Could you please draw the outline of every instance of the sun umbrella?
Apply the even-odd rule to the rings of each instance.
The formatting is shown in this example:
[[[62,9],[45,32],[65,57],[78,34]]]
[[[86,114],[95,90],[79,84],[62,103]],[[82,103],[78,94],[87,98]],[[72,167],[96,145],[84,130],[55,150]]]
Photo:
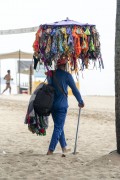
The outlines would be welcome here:
[[[50,26],[48,27],[53,26],[55,27],[56,26],[66,26],[71,25],[84,26],[90,25],[91,26],[95,26],[93,24],[83,23],[78,22],[73,20],[71,20],[68,18],[66,18],[66,20],[59,21],[52,23],[47,24],[43,24],[43,26]]]
[[[89,68],[89,66],[91,62],[94,64],[99,61],[99,66],[100,68],[104,68],[100,48],[100,41],[99,34],[94,24],[82,23],[77,22],[72,20],[67,19],[65,20],[60,21],[52,23],[40,25],[38,30],[36,34],[35,40],[33,44],[34,53],[33,57],[34,59],[34,63],[36,64],[40,61],[42,61],[46,67],[51,66],[53,61],[54,61],[55,65],[59,59],[63,56],[67,56],[70,69],[77,71],[78,71],[78,67],[82,70],[85,68]]]

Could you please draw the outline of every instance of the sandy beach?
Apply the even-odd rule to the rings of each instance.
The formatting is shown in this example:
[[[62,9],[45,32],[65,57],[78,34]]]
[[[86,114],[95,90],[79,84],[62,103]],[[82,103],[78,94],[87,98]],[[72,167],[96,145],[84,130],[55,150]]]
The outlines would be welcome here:
[[[69,106],[68,113],[65,126],[65,133],[67,141],[68,146],[72,150],[64,157],[62,157],[61,149],[59,143],[54,154],[50,156],[46,155],[46,154],[53,129],[53,124],[51,116],[49,118],[49,127],[47,130],[47,136],[37,136],[36,134],[32,134],[28,129],[26,124],[24,124],[24,120],[30,96],[23,94],[21,95],[0,95],[0,180],[15,180],[22,179],[37,180],[35,179],[44,180],[104,180],[112,180],[110,179],[120,180],[120,156],[116,152],[115,116],[115,98],[111,96],[83,96],[85,103],[85,108],[81,111],[79,131],[77,146],[77,154],[75,155],[73,154],[77,124],[78,116],[78,108],[76,99],[72,96],[69,96]]]

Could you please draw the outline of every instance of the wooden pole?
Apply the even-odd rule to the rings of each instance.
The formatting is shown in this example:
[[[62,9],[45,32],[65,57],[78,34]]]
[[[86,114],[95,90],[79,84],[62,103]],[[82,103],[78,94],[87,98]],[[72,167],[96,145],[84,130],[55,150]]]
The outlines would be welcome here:
[[[32,70],[32,65],[31,63],[29,70],[29,93],[31,96],[32,92],[32,73],[33,75]]]
[[[0,95],[1,93],[1,59],[0,61]]]
[[[18,90],[19,95],[20,93],[20,57],[21,59],[20,54],[20,49],[19,52],[19,56],[18,69],[19,79]]]

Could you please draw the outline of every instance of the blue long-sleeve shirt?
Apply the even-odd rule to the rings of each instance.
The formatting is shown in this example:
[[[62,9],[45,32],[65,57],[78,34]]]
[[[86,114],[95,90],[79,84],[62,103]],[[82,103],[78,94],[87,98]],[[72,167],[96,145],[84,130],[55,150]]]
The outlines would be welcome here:
[[[67,99],[68,91],[68,85],[72,90],[73,94],[76,98],[79,104],[83,104],[83,101],[80,93],[76,86],[76,85],[73,78],[71,74],[63,70],[59,69],[57,69],[55,75],[59,84],[65,93],[65,94],[62,92],[61,91],[53,78],[48,78],[48,84],[52,84],[52,85],[55,89],[55,95],[53,105],[53,109],[57,109],[68,108],[68,97]]]

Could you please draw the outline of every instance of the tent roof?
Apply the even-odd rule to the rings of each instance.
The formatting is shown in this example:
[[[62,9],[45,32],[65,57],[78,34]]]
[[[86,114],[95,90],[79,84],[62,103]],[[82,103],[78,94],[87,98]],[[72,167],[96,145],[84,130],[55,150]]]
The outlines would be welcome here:
[[[52,23],[48,24],[43,24],[43,26],[54,26],[52,27],[61,26],[66,26],[71,25],[84,26],[96,26],[92,24],[78,22],[73,20],[71,20],[68,18],[65,20],[64,20]]]
[[[0,60],[7,59],[20,59],[18,58],[23,59],[32,59],[33,58],[33,54],[31,53],[29,53],[21,51],[18,51],[9,53],[0,54]]]

